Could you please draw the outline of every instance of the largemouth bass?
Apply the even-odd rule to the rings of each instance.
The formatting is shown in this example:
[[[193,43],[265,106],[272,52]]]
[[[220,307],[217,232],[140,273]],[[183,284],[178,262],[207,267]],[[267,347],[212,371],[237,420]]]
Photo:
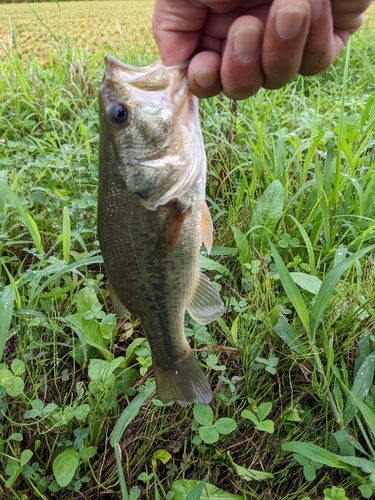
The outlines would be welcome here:
[[[213,226],[205,200],[206,160],[198,110],[198,99],[189,92],[187,81],[187,64],[167,68],[159,63],[146,67],[129,66],[108,55],[105,60],[105,75],[99,91],[100,132],[98,223],[99,239],[108,278],[112,302],[117,313],[122,314],[124,308],[139,318],[150,345],[154,373],[159,397],[164,402],[177,401],[210,403],[212,396],[211,388],[184,334],[184,314],[186,309],[198,323],[207,324],[222,314],[223,305],[218,292],[208,279],[199,270],[199,254],[201,241],[211,250]]]

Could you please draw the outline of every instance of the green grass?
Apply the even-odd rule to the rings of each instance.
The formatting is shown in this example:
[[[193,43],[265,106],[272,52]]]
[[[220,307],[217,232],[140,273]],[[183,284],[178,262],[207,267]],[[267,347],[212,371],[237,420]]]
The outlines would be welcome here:
[[[23,60],[5,49],[0,59],[0,354],[4,356],[0,371],[0,497],[5,499],[140,498],[182,498],[198,498],[204,480],[229,493],[248,499],[292,500],[334,498],[334,487],[343,488],[349,498],[369,498],[375,488],[375,446],[374,331],[375,269],[373,259],[375,199],[374,152],[375,112],[375,48],[372,31],[364,31],[353,37],[350,47],[329,70],[313,78],[298,78],[280,91],[262,91],[252,98],[236,104],[220,97],[202,102],[202,120],[209,165],[207,195],[215,227],[213,255],[201,263],[219,286],[227,309],[222,319],[205,329],[186,318],[187,331],[215,391],[212,413],[196,406],[162,405],[153,390],[149,350],[137,318],[129,317],[117,324],[109,299],[96,232],[97,165],[98,147],[97,98],[106,48],[93,54],[65,42],[42,62]],[[120,58],[140,65],[152,60],[140,50],[117,53]],[[61,453],[72,466],[66,472],[59,465]]]

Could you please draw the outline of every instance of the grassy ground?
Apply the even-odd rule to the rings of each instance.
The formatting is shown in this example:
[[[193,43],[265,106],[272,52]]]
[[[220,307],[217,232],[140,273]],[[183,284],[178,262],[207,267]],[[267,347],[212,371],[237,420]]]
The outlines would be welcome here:
[[[221,288],[227,311],[221,320],[205,329],[186,318],[186,329],[216,393],[211,412],[205,405],[162,405],[152,393],[150,355],[139,323],[132,316],[117,324],[110,303],[96,233],[97,151],[98,146],[97,89],[103,73],[103,55],[109,50],[125,61],[141,64],[152,61],[156,48],[151,42],[149,52],[143,48],[149,34],[121,29],[111,49],[101,42],[85,51],[59,31],[47,9],[69,13],[71,5],[91,13],[108,2],[82,2],[75,4],[36,4],[32,6],[48,27],[38,60],[28,59],[22,29],[11,30],[11,46],[5,36],[0,63],[0,352],[5,351],[0,373],[0,497],[6,499],[70,499],[127,498],[125,489],[133,488],[131,499],[185,498],[190,490],[207,475],[211,486],[201,498],[278,500],[370,498],[375,488],[375,449],[374,331],[375,267],[373,262],[375,185],[374,167],[375,89],[375,46],[371,29],[353,37],[351,46],[329,70],[314,78],[299,78],[280,91],[261,93],[238,104],[219,98],[204,101],[202,118],[209,165],[207,194],[215,226],[215,247],[211,259],[202,256],[202,265]],[[129,20],[136,7],[150,9],[149,2],[123,2],[121,20]],[[46,30],[37,18],[35,30]],[[22,6],[1,6],[15,12]],[[196,490],[189,499],[200,498]]]

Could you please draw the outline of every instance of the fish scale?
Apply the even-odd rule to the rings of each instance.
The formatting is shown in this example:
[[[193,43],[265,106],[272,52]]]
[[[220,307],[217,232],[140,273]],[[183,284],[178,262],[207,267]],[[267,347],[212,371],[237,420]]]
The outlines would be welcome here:
[[[158,64],[143,69],[123,64],[112,57],[107,57],[105,76],[100,89],[100,141],[98,207],[98,233],[113,303],[124,307],[139,319],[150,345],[153,367],[159,398],[163,401],[210,402],[212,395],[210,386],[184,334],[184,316],[186,308],[195,320],[205,325],[223,313],[223,305],[217,290],[199,270],[199,252],[202,239],[210,246],[212,225],[204,198],[206,167],[203,141],[199,120],[197,100],[187,88],[186,65],[168,68]],[[115,307],[119,314],[121,307]],[[157,130],[160,137],[155,136]]]

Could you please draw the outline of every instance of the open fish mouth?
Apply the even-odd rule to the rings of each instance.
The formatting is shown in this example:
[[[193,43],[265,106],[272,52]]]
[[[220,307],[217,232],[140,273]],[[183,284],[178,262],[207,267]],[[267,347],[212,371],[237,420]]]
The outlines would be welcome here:
[[[132,65],[125,63],[110,55],[105,56],[105,64],[114,64],[125,70],[133,70],[137,72],[150,73],[150,69],[155,67],[162,66],[161,60],[155,62],[148,66],[142,67]],[[188,67],[190,60],[188,60],[178,65],[167,67],[171,71],[184,69]]]
[[[105,79],[110,79],[119,82],[127,83],[143,90],[152,91],[165,90],[171,83],[171,79],[175,79],[179,86],[181,87],[180,92],[182,94],[186,93],[188,89],[186,72],[189,62],[188,60],[178,65],[169,67],[163,66],[160,60],[148,66],[141,67],[130,65],[122,62],[112,56],[108,55],[105,58],[106,71],[105,69]],[[186,81],[186,87],[181,85],[181,81],[184,77]]]

